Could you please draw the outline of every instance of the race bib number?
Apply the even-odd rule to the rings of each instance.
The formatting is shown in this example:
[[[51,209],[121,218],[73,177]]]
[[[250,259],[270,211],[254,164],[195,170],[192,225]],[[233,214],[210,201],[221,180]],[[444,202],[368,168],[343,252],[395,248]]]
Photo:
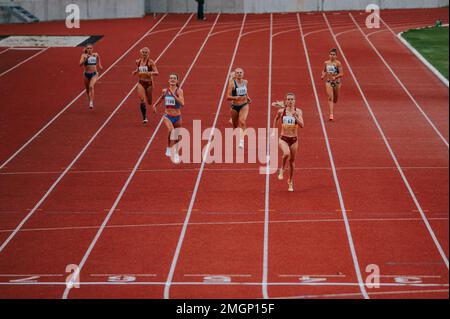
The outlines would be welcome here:
[[[296,119],[292,116],[284,116],[283,119],[283,124],[288,125],[295,125],[296,123]]]
[[[97,63],[97,58],[95,56],[91,56],[87,59],[87,63],[92,65]]]
[[[335,66],[333,65],[327,65],[327,73],[332,73],[332,74],[336,73],[337,70]]]
[[[242,96],[248,95],[247,94],[247,88],[245,87],[239,87],[235,89],[237,90],[236,91],[237,95]]]
[[[147,73],[148,71],[148,67],[146,66],[140,66],[138,69],[140,73]]]
[[[174,97],[168,96],[166,97],[165,98],[165,105],[168,106],[174,106],[176,105],[176,101]]]

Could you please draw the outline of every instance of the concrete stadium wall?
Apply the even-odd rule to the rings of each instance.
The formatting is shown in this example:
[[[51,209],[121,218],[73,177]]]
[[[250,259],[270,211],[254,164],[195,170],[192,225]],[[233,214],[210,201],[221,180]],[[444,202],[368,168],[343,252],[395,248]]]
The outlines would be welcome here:
[[[370,4],[377,4],[383,9],[406,8],[427,8],[444,7],[449,5],[449,0],[205,0],[205,11],[213,13],[217,12],[230,13],[244,13],[287,12],[297,12],[351,10],[364,10]],[[178,13],[191,12],[196,12],[197,4],[195,0],[146,0],[146,11],[159,13],[164,12],[174,12]]]
[[[10,1],[0,0],[0,4],[16,4],[23,7],[42,21],[65,20],[67,15],[65,9],[68,4],[77,4],[80,8],[81,19],[99,19],[122,18],[141,17],[145,15],[145,0],[16,0]]]

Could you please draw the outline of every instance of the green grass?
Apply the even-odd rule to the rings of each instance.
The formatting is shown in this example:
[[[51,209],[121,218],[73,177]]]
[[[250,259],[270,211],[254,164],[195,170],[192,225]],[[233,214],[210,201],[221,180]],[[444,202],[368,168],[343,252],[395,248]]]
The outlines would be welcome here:
[[[437,69],[449,80],[449,27],[432,27],[427,29],[411,30],[403,33],[403,37],[417,50]]]

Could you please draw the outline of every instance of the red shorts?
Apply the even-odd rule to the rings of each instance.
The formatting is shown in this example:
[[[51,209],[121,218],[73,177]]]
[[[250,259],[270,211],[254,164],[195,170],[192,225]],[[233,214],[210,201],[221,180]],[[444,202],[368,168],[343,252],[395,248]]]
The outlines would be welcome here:
[[[281,136],[281,140],[285,141],[288,145],[290,147],[296,143],[298,142],[298,138],[296,137],[291,137]]]
[[[141,84],[145,90],[146,90],[152,86],[152,81],[147,81],[139,80],[139,84]]]

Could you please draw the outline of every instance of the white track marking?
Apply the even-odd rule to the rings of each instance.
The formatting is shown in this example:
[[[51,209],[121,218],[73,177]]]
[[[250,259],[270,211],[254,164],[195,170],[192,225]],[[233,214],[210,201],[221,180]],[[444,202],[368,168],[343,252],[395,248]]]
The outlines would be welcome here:
[[[345,205],[338,177],[333,155],[330,144],[328,139],[328,135],[323,118],[320,102],[315,82],[306,42],[304,35],[300,17],[301,15],[297,14],[299,29],[300,27],[301,37],[308,66],[311,83],[314,93],[316,104],[319,115],[322,128],[329,157],[330,164],[332,168],[333,176],[338,196],[346,231],[347,238],[352,258],[355,271],[359,284],[362,295],[367,299],[369,298],[363,280],[355,247],[347,215],[347,211]]]
[[[398,40],[404,45],[432,72],[437,78],[443,82],[445,86],[449,87],[449,81],[430,63],[413,47],[406,41],[407,40],[402,38],[401,33],[400,34],[396,34],[390,26],[378,15],[380,19],[385,25],[389,31],[393,34],[394,38]],[[448,144],[447,142],[447,146],[448,148]]]
[[[216,276],[234,277],[252,277],[252,275],[248,274],[184,274],[185,277],[199,277]]]
[[[157,274],[137,274],[127,273],[125,274],[90,274],[91,277],[102,277],[119,276],[129,276],[146,277],[156,277],[159,275]]]
[[[206,145],[204,153],[207,155],[203,157],[201,166],[199,171],[194,189],[192,196],[186,216],[179,238],[175,252],[173,258],[165,285],[164,290],[164,298],[167,299],[169,298],[169,293],[179,256],[190,219],[193,208],[200,183],[203,173],[207,158],[209,153],[209,149],[212,141],[213,134],[217,124],[228,83],[229,79],[229,75],[231,72],[239,46],[240,41],[245,23],[247,15],[244,14],[239,34],[236,43],[227,74],[223,88],[220,100],[216,111],[216,115],[213,124],[210,136],[209,136],[207,145]]]
[[[10,50],[15,51],[39,51],[44,49],[44,47],[36,47],[38,48],[32,47],[14,47],[10,48]]]
[[[325,287],[329,286],[338,287],[357,287],[361,284],[352,282],[276,282],[269,282],[268,286],[294,287],[305,286]],[[199,281],[197,282],[171,282],[172,286],[176,285],[181,286],[226,286],[224,285],[233,286],[261,286],[262,282],[209,282]],[[80,285],[85,286],[112,286],[116,285],[157,286],[165,286],[166,282],[147,281],[121,282],[113,282],[104,281],[100,282],[79,282]],[[0,282],[0,286],[49,286],[66,286],[67,282]],[[380,283],[379,286],[384,287],[449,287],[449,284],[445,283],[429,284],[387,283]]]
[[[60,274],[0,274],[0,277],[36,277],[34,276],[41,277],[61,277],[64,275]]]
[[[335,42],[337,45],[352,77],[369,112],[394,162],[396,166],[398,171],[402,178],[404,183],[407,188],[410,195],[421,216],[426,227],[433,241],[447,268],[449,268],[449,261],[434,232],[421,206],[400,165],[396,156],[393,151],[387,138],[377,119],[367,98],[359,83],[347,58],[338,40],[335,35],[331,26],[325,13],[324,12],[323,17]]]
[[[438,136],[446,146],[449,149],[449,143],[441,133],[433,122],[428,116],[400,79],[388,63],[380,52],[371,41],[361,28],[351,13],[349,14],[354,23],[357,27],[360,32],[366,40],[370,45],[374,51],[382,61],[405,92],[429,124]]]
[[[5,53],[10,50],[12,49],[10,48],[8,48],[2,51],[0,51],[0,55]]]
[[[97,232],[89,247],[85,253],[81,261],[78,266],[80,273],[83,268],[92,251],[105,228],[107,224],[111,218],[119,203],[136,173],[144,158],[153,142],[153,141],[163,122],[164,116],[162,116],[159,123],[140,156],[127,180],[123,186],[120,192],[115,201]],[[209,32],[198,51],[194,59],[186,73],[180,85],[182,87],[189,76],[191,71],[196,63],[199,57],[207,43],[215,27],[220,16],[220,14],[218,14]],[[178,36],[184,29],[193,17],[192,13],[189,18],[174,38],[170,44],[173,43]],[[71,289],[70,286],[72,285],[68,285],[65,290],[62,298],[67,299]]]
[[[356,297],[360,295],[359,293],[339,293],[335,294],[311,295],[294,296],[284,297],[278,297],[273,299],[311,299],[322,298],[345,297],[352,297],[352,296]],[[375,292],[369,292],[369,296],[386,295],[410,294],[429,293],[441,293],[450,292],[447,290],[408,290],[406,291],[397,291]]]
[[[2,169],[10,162],[20,153],[32,142],[44,131],[65,112],[69,108],[82,96],[85,94],[85,90],[80,93],[45,125],[36,133],[12,155],[3,163],[0,166],[0,170]],[[119,62],[145,38],[149,34],[158,26],[167,15],[167,13],[160,18],[156,24],[139,39],[111,65],[108,69],[99,76],[99,80],[105,75]]]
[[[35,57],[47,51],[50,48],[45,48],[36,53],[30,57],[21,62],[17,64],[13,67],[7,70],[0,74],[0,78],[1,77],[16,69],[17,68],[22,65],[29,61]]]
[[[111,229],[139,228],[156,227],[175,227],[182,226],[184,223],[158,223],[156,224],[135,224],[113,225],[108,225],[104,228]],[[354,219],[350,218],[349,221],[354,222],[411,222],[422,221],[422,218],[366,218]],[[21,232],[55,231],[68,230],[81,230],[98,229],[98,226],[75,226],[69,227],[39,228],[20,229]],[[303,220],[291,220],[269,221],[270,224],[297,223],[341,223],[343,219],[305,219]],[[243,221],[241,222],[200,222],[190,223],[191,226],[232,225],[264,224],[264,221]],[[449,217],[444,217],[440,218],[431,218],[428,220],[439,221],[448,221]],[[6,229],[4,230],[0,230],[0,233],[8,233],[12,231],[12,229]],[[126,214],[129,212],[122,212],[122,214]],[[168,214],[162,212],[160,214]]]
[[[372,36],[380,33],[389,32],[389,29],[383,29],[375,31],[374,31],[367,34],[369,38]],[[393,27],[396,28],[404,30],[405,28],[416,27],[419,25],[416,23],[412,24],[405,24],[401,26]]]
[[[44,195],[19,224],[6,240],[3,243],[0,247],[0,254],[8,244],[15,236],[23,226],[39,208],[56,187],[59,183],[67,174],[70,170],[93,142],[96,138],[106,126],[134,91],[137,85],[137,83],[128,93],[125,97],[109,116],[98,130],[94,134],[91,138],[85,145],[83,148],[66,168],[60,175],[58,178],[51,186]],[[157,60],[164,54],[168,47],[160,54]],[[176,38],[178,36],[175,36],[168,46],[170,46]],[[189,19],[193,16],[191,15]]]
[[[276,37],[283,34],[294,32],[298,32],[298,27],[295,27],[295,28],[283,31],[281,31],[277,33],[274,34],[273,37]]]
[[[270,142],[271,134],[270,130],[271,126],[271,120],[272,78],[273,56],[273,14],[270,14],[270,30],[269,35],[270,39],[269,46],[269,56],[268,77],[268,81],[267,120],[266,152],[266,161],[267,163],[266,168],[265,191],[264,225],[263,255],[263,263],[262,286],[263,299],[269,299],[268,286],[267,287],[269,268],[268,260],[269,258],[269,240],[270,202],[270,162]]]
[[[68,174],[116,174],[129,173],[132,169],[126,170],[85,170],[79,171],[75,170],[71,170]],[[8,172],[0,173],[0,176],[17,175],[32,175],[59,174],[64,171],[26,171],[24,172]],[[147,173],[164,172],[194,171],[198,171],[200,168],[168,168],[166,169],[141,169],[137,172]],[[336,170],[396,170],[395,166],[390,167],[340,167]],[[259,170],[259,168],[207,168],[206,171],[254,171]],[[436,170],[449,169],[449,166],[423,167],[410,167],[402,167],[403,169],[412,170]],[[294,170],[331,170],[331,167],[298,167]]]

